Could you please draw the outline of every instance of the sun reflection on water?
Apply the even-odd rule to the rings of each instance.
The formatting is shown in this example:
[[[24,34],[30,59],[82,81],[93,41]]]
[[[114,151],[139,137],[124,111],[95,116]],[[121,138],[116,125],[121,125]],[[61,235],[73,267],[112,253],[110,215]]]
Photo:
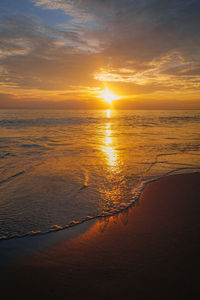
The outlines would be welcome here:
[[[103,145],[102,146],[102,150],[106,155],[106,161],[108,166],[113,168],[114,167],[118,166],[117,165],[118,160],[117,153],[113,146],[112,132],[111,127],[111,123],[106,123],[105,134],[105,141]],[[106,113],[107,118],[110,118],[111,116],[111,110],[107,110]]]
[[[107,113],[107,118],[110,118],[111,116],[111,110],[109,108],[106,113]]]

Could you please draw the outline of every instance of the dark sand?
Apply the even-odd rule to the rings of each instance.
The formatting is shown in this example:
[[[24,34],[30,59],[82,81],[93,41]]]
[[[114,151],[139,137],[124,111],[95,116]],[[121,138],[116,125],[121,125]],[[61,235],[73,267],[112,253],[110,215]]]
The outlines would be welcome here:
[[[88,230],[71,239],[63,240],[52,246],[30,255],[26,255],[2,270],[0,274],[1,293],[6,292],[7,298],[10,294],[21,299],[79,299],[85,297],[85,299],[194,299],[200,299],[200,286],[199,282],[200,262],[200,245],[199,241],[200,233],[200,174],[183,175],[171,176],[149,184],[145,188],[136,206],[129,209],[115,216],[91,222]],[[54,237],[60,233],[54,233]]]

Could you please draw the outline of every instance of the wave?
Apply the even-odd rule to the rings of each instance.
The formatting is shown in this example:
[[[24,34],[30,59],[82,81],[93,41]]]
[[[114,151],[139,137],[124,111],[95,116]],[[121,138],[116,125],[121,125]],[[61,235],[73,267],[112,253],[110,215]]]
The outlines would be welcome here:
[[[91,115],[86,117],[81,114],[78,116],[73,115],[68,112],[68,116],[63,117],[49,117],[27,118],[22,118],[10,119],[0,118],[0,127],[18,127],[41,126],[72,125],[76,125],[83,126],[89,124],[94,124],[94,125],[98,123],[102,124],[102,122],[107,121],[107,118],[101,115],[97,116]],[[175,124],[178,126],[184,125],[187,123],[200,123],[200,114],[198,111],[194,111],[192,114],[188,115],[184,113],[183,115],[172,115],[174,114],[169,115],[155,116],[145,115],[141,115],[135,112],[131,115],[126,115],[126,124],[123,125],[127,127],[134,125],[138,127],[162,127],[166,125],[169,126],[174,126]],[[114,115],[110,118],[118,125],[122,124],[120,118]]]
[[[1,119],[0,122],[0,126],[3,127],[22,127],[35,126],[39,126],[43,125],[45,126],[68,125],[77,125],[81,126],[92,123],[96,124],[99,120],[98,118],[92,117],[88,117],[84,119],[85,118],[79,117],[69,117],[65,118],[46,118],[26,119]]]
[[[190,122],[195,123],[197,122],[198,124],[200,121],[200,114],[198,113],[194,114],[196,115],[190,116],[175,116],[159,117],[159,122],[164,123],[168,123],[166,124],[173,123],[171,124],[177,123],[175,124],[179,123],[183,123],[187,122],[192,123]]]
[[[5,179],[0,181],[0,184],[6,183],[11,180],[25,173],[25,170],[19,172],[15,174],[14,174],[9,177]]]
[[[114,113],[107,119],[104,112],[73,112],[69,111],[57,112],[37,112],[7,113],[2,113],[0,117],[0,127],[3,127],[0,138],[0,152],[1,173],[0,186],[5,202],[1,201],[2,208],[0,218],[2,223],[1,234],[4,238],[16,237],[16,233],[28,235],[41,234],[65,229],[89,220],[120,212],[129,205],[133,205],[142,186],[154,179],[179,173],[194,172],[199,165],[200,145],[199,138],[200,112],[143,112],[138,111]],[[19,212],[24,219],[24,224],[15,224]],[[114,150],[108,153],[103,150],[109,141]],[[112,166],[112,155],[117,157],[116,166]],[[43,217],[42,210],[47,207],[49,209],[47,214]],[[37,189],[32,188],[35,181],[38,185]],[[50,190],[55,188],[56,193],[51,195]],[[63,206],[63,212],[60,207],[59,200]],[[49,197],[52,205],[48,206]],[[30,167],[35,169],[29,173]],[[70,223],[73,218],[78,220]],[[28,199],[32,200],[30,207]],[[126,204],[119,204],[122,200]],[[49,194],[46,199],[46,190]],[[26,192],[23,186],[27,186]],[[54,181],[51,187],[51,180]],[[48,168],[52,169],[48,173]],[[7,205],[12,210],[7,209]],[[32,205],[36,208],[32,210]],[[96,215],[103,211],[99,216]]]
[[[24,148],[43,148],[41,145],[37,144],[22,144],[21,147]]]
[[[17,156],[15,154],[8,152],[7,153],[0,155],[0,159],[2,159],[9,156]]]
[[[69,223],[63,226],[55,224],[50,227],[47,231],[34,230],[30,232],[20,235],[17,234],[12,236],[8,236],[4,235],[0,237],[0,241],[14,239],[24,238],[29,236],[40,235],[45,235],[57,232],[57,231],[66,230],[75,226],[77,226],[89,221],[106,218],[109,217],[122,213],[135,206],[139,201],[141,194],[146,186],[148,184],[164,178],[176,175],[193,174],[199,174],[200,172],[200,167],[198,168],[190,168],[184,167],[186,168],[178,168],[168,172],[163,175],[141,181],[134,189],[134,195],[132,198],[131,202],[128,204],[121,203],[119,207],[111,210],[111,211],[104,212],[94,216],[87,216],[84,218],[80,220],[73,220]],[[80,191],[87,187],[88,186],[83,186],[80,190]]]

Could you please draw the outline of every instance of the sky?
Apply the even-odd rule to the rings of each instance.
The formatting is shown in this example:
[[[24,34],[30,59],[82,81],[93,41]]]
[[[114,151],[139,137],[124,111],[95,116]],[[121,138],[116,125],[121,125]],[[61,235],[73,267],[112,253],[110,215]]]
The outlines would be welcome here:
[[[33,0],[1,0],[0,5],[0,108],[16,108],[89,109],[108,108],[110,104],[105,101],[102,96],[105,90],[114,95],[113,107],[121,109],[200,109],[200,20],[199,16],[200,8],[200,0]]]

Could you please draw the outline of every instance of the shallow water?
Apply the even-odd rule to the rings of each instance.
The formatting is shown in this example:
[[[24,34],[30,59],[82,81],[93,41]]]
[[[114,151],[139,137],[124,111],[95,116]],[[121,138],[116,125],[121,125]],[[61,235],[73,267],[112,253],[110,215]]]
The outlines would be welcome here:
[[[74,221],[83,221],[89,216],[96,216],[115,212],[134,202],[145,182],[171,174],[192,172],[200,170],[200,111],[87,111],[1,110],[0,115],[0,238],[5,238],[39,232],[45,232],[62,228]]]

